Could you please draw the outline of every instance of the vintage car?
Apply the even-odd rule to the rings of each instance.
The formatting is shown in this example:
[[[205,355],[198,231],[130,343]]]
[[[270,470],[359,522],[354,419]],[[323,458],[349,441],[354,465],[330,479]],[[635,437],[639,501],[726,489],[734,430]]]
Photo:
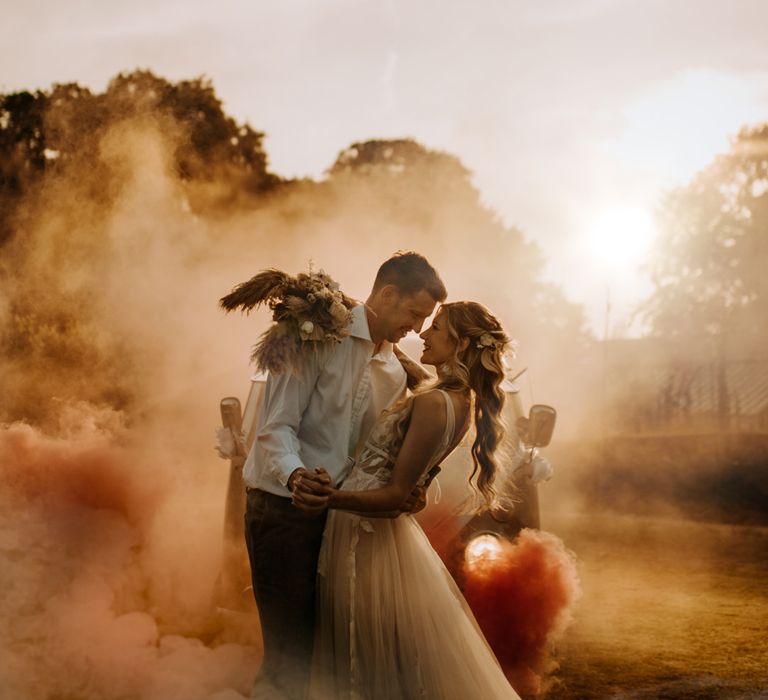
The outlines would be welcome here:
[[[522,528],[538,528],[540,524],[537,483],[551,478],[552,470],[548,461],[538,454],[538,449],[549,444],[556,420],[555,408],[535,403],[525,415],[517,381],[526,369],[505,381],[503,387],[507,397],[504,410],[507,435],[502,453],[506,481],[500,486],[512,495],[511,504],[504,513],[477,512],[466,506],[472,493],[466,480],[471,470],[470,438],[466,439],[441,465],[441,472],[430,488],[428,506],[416,516],[435,547],[461,586],[462,562],[492,553],[498,538],[514,539]],[[243,535],[243,516],[245,508],[245,490],[242,478],[242,469],[254,439],[266,378],[263,373],[252,376],[244,410],[238,397],[225,397],[220,404],[222,420],[217,449],[220,455],[229,461],[229,476],[225,508],[222,564],[216,591],[216,606],[223,609],[246,611],[254,608],[247,557]]]

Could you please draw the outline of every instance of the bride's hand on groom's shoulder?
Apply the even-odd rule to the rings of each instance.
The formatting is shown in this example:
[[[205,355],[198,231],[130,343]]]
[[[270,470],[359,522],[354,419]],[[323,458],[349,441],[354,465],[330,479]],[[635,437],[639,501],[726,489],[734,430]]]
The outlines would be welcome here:
[[[313,515],[320,513],[328,508],[331,495],[333,491],[329,474],[322,467],[309,471],[303,468],[295,470],[289,480],[288,486],[291,491],[293,505],[306,514]]]

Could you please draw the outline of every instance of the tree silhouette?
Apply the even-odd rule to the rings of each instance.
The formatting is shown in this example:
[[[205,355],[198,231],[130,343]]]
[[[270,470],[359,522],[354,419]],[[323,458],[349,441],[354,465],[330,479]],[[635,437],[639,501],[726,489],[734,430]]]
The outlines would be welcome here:
[[[768,257],[768,124],[754,128],[742,130],[734,140],[728,153],[719,156],[686,186],[673,191],[666,196],[659,213],[660,236],[651,271],[655,292],[642,310],[656,334],[671,336],[705,333],[715,337],[731,333],[751,335],[768,319],[768,276],[764,273]]]
[[[10,218],[12,213],[23,194],[38,180],[46,165],[46,142],[44,124],[44,114],[47,103],[47,96],[42,93],[22,92],[0,97],[0,246],[11,236]]]
[[[268,171],[262,133],[227,116],[209,81],[202,79],[173,83],[143,70],[116,76],[101,94],[75,84],[59,84],[46,91],[0,95],[0,290],[2,319],[0,381],[5,389],[1,419],[23,418],[39,424],[57,413],[49,397],[75,398],[124,410],[144,388],[119,366],[129,367],[144,350],[131,346],[123,332],[106,326],[99,309],[99,276],[115,256],[109,223],[121,191],[144,156],[143,145],[136,146],[135,162],[123,162],[133,142],[121,143],[114,155],[105,144],[121,140],[129,131],[161,134],[180,209],[187,205],[198,215],[216,215],[236,201],[241,207],[257,202],[281,181]],[[102,381],[88,381],[97,375]]]
[[[91,175],[83,185],[93,184],[93,196],[109,187],[109,173],[101,167],[98,151],[101,137],[114,125],[128,119],[151,118],[175,141],[174,166],[181,179],[189,185],[191,205],[195,208],[195,185],[216,182],[223,206],[244,195],[258,195],[277,186],[281,179],[268,171],[267,157],[263,147],[263,133],[226,115],[209,80],[202,78],[172,83],[146,70],[117,75],[102,94],[96,94],[74,83],[55,85],[50,91],[22,92],[0,96],[0,245],[7,241],[19,226],[17,207],[22,198],[33,196],[45,173],[78,167]],[[210,207],[212,203],[207,197],[203,205]]]

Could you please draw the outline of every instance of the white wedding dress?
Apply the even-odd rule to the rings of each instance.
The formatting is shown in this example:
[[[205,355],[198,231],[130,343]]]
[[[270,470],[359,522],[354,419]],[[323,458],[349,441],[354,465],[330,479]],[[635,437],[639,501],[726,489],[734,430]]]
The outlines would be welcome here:
[[[415,519],[408,514],[395,518],[369,517],[342,511],[330,512],[318,564],[318,620],[310,697],[325,700],[340,698],[391,700],[423,698],[430,700],[483,700],[519,698],[505,677],[457,586]],[[358,491],[378,488],[389,481],[401,441],[396,435],[395,424],[414,404],[411,398],[398,412],[386,413],[377,421],[342,489]],[[439,449],[424,469],[422,482],[430,468],[443,459],[454,441],[455,422],[453,405],[449,396],[443,391],[448,421]]]

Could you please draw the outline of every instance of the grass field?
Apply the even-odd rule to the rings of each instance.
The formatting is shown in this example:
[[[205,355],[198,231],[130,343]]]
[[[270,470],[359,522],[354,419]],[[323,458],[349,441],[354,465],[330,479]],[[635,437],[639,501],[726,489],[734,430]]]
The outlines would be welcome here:
[[[696,523],[682,520],[614,515],[559,515],[548,510],[541,527],[559,536],[577,555],[584,594],[575,610],[575,619],[555,652],[559,665],[546,698],[569,700],[577,698],[709,699],[768,698],[768,528]]]

